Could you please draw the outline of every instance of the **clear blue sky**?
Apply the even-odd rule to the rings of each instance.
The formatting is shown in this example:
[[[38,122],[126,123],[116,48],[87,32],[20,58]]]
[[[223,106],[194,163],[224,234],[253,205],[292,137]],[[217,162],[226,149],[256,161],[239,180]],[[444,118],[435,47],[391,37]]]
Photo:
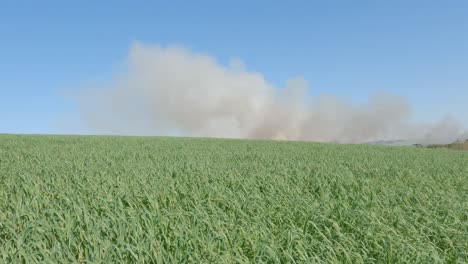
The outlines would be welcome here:
[[[373,92],[381,90],[407,97],[414,109],[416,119],[431,120],[450,113],[468,125],[468,1],[382,1],[209,1],[19,1],[2,0],[0,7],[0,133],[80,133],[85,131],[77,124],[73,131],[64,129],[57,121],[66,116],[77,116],[75,105],[60,94],[63,89],[78,89],[84,84],[108,80],[125,59],[132,41],[161,44],[181,44],[197,52],[209,53],[224,64],[232,57],[242,58],[248,69],[263,73],[266,79],[280,87],[289,77],[302,76],[310,83],[314,93],[331,94],[358,102],[363,101]]]

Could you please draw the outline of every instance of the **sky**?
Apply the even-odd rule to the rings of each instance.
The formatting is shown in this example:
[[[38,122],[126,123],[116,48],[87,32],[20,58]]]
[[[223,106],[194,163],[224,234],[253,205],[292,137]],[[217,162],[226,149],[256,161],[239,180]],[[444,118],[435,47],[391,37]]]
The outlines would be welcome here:
[[[267,81],[280,88],[291,77],[300,76],[307,80],[313,94],[328,94],[358,103],[366,101],[369,95],[382,90],[405,98],[410,102],[414,120],[429,121],[448,115],[458,119],[468,128],[468,1],[234,1],[20,1],[0,0],[0,133],[47,134],[86,134],[92,133],[82,122],[75,101],[71,100],[69,94],[80,89],[109,81],[115,74],[123,69],[131,46],[135,42],[159,45],[180,45],[192,51],[210,55],[222,64],[228,64],[233,57],[242,60],[248,70],[261,73]]]

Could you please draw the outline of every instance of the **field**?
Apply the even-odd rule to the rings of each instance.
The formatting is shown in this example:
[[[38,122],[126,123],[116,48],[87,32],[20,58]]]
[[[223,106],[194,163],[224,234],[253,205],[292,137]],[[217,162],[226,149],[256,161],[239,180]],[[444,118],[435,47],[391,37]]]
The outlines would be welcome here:
[[[467,263],[468,256],[468,152],[438,149],[264,141],[146,137],[0,135],[0,263],[113,263],[117,262],[156,263],[376,263]]]

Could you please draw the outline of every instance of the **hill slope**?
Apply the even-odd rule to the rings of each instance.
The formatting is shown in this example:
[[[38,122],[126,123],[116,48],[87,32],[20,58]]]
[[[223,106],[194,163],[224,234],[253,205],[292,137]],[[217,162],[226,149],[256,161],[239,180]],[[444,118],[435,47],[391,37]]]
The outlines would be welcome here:
[[[127,262],[217,262],[346,262],[350,263],[395,262],[424,263],[467,261],[467,235],[468,153],[418,148],[238,140],[140,137],[119,137],[35,136],[1,135],[0,143],[0,262],[16,263],[21,262],[99,262],[104,263]]]

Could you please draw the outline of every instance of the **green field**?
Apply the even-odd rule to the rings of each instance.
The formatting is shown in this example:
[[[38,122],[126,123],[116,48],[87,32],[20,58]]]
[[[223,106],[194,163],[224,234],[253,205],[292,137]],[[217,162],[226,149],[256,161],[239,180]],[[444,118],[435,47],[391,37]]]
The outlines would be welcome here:
[[[420,148],[263,141],[150,137],[50,136],[0,135],[0,263],[113,263],[117,262],[144,263],[373,263],[467,263],[468,257],[468,152]]]

